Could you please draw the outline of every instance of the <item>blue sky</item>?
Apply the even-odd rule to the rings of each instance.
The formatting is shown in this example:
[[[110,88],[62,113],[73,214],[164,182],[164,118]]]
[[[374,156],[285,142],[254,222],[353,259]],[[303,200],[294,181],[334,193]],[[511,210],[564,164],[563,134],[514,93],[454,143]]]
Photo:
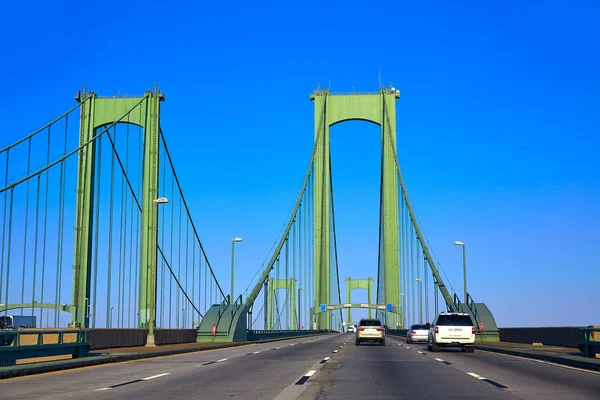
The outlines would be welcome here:
[[[599,98],[600,84],[599,5],[591,1],[549,2],[433,2],[423,5],[396,2],[284,3],[221,4],[105,1],[100,4],[64,1],[3,4],[0,76],[4,77],[0,107],[0,145],[8,144],[54,118],[74,104],[73,96],[83,83],[101,95],[141,94],[156,82],[168,97],[162,108],[162,125],[203,243],[223,285],[228,286],[231,237],[242,236],[245,242],[236,248],[237,288],[245,287],[275,241],[300,188],[312,147],[313,105],[307,98],[318,82],[334,91],[377,91],[380,70],[385,87],[391,80],[402,93],[398,108],[398,154],[412,202],[431,245],[456,291],[462,292],[461,251],[451,244],[460,239],[468,245],[469,290],[477,301],[486,301],[501,326],[585,325],[599,324],[595,293],[600,277],[597,230],[600,225]],[[354,121],[332,128],[332,153],[341,277],[376,277],[379,152],[379,127]]]

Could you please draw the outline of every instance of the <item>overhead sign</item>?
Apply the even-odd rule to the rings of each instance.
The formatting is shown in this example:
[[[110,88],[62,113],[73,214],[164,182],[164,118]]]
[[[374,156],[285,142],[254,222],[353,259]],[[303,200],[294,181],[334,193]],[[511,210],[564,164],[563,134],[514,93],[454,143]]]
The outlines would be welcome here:
[[[386,310],[391,312],[393,309],[393,305],[392,303],[388,303],[387,305],[386,303]]]
[[[377,305],[377,309],[386,309],[386,305]]]
[[[350,303],[346,303],[342,306],[345,308],[351,308],[352,306],[352,304]]]
[[[320,306],[320,310],[323,312],[327,310],[327,305],[325,304],[321,304]]]
[[[362,303],[361,305],[360,303],[360,307],[364,308],[368,308],[369,306],[369,304]]]
[[[327,308],[328,310],[332,310],[335,309],[335,306],[331,305],[328,305]]]

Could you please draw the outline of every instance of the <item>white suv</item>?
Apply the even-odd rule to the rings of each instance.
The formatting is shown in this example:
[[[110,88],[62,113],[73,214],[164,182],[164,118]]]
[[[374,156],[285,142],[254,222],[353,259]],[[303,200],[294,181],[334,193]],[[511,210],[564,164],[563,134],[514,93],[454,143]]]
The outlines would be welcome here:
[[[433,322],[428,334],[427,346],[429,351],[437,352],[440,347],[460,347],[463,352],[473,353],[475,340],[475,328],[469,314],[463,313],[440,313]]]
[[[355,344],[358,346],[361,342],[365,342],[369,341],[378,342],[381,346],[385,346],[385,331],[381,323],[378,319],[361,319],[359,325],[356,337]]]

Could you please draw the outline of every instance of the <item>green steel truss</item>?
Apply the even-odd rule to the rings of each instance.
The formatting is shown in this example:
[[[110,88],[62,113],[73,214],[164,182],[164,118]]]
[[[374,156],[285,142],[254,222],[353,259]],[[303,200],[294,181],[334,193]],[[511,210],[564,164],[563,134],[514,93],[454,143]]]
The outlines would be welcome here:
[[[157,259],[157,224],[155,220],[153,200],[158,196],[158,183],[160,104],[165,99],[163,94],[156,90],[146,92],[142,97],[99,97],[94,92],[79,94],[77,100],[82,102],[80,118],[80,133],[79,142],[80,146],[93,139],[97,129],[118,122],[128,123],[141,126],[144,130],[142,208],[139,319],[141,328],[148,328],[152,308],[156,308],[156,276],[152,273]],[[78,174],[76,211],[73,301],[71,310],[72,316],[71,327],[89,327],[89,314],[86,310],[88,306],[87,301],[90,297],[90,289],[92,249],[94,197],[95,140],[80,150],[78,156]]]
[[[351,292],[356,289],[366,289],[368,292],[368,301],[371,305],[374,303],[373,294],[374,296],[373,287],[373,278],[361,279],[346,278],[346,303],[352,303],[351,296]],[[352,319],[351,308],[347,307],[347,317],[346,321],[350,322]],[[369,318],[373,317],[372,313],[372,309],[370,307],[369,312]]]

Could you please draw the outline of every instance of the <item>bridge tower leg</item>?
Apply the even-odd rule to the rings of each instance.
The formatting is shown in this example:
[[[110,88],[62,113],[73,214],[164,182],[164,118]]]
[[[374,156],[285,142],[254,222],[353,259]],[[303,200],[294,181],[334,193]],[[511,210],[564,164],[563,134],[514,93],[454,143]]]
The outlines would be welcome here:
[[[90,300],[90,280],[92,260],[92,251],[94,196],[95,162],[96,142],[95,140],[79,151],[78,158],[78,177],[76,197],[76,221],[75,230],[73,300],[71,327],[89,327],[89,313],[87,309],[89,305],[85,302]],[[96,95],[92,92],[88,95],[85,91],[75,98],[81,103],[80,113],[79,146],[83,145],[94,137],[94,116]]]
[[[383,91],[381,96],[383,116],[381,125],[382,145],[382,164],[381,197],[381,227],[383,236],[384,280],[384,302],[400,308],[400,287],[399,242],[399,231],[398,184],[395,162],[396,146],[396,117],[394,96]],[[401,324],[400,315],[386,311],[385,323],[388,327],[399,328]]]

